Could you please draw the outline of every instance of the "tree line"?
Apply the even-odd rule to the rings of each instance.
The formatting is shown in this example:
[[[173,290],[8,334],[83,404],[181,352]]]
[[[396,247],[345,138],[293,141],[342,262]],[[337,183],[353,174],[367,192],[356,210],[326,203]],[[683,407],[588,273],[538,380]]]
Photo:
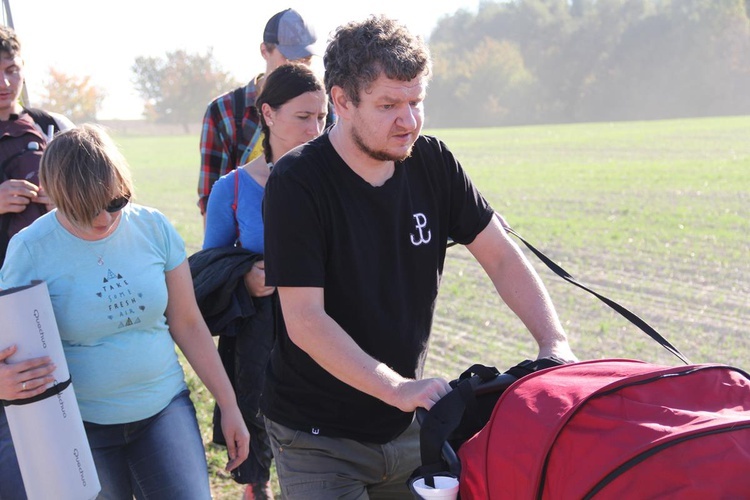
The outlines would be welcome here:
[[[433,73],[425,104],[428,127],[467,127],[593,121],[634,120],[750,114],[750,0],[484,0],[475,13],[464,9],[441,19],[428,40],[433,57]],[[187,126],[200,122],[209,100],[239,85],[215,60],[210,49],[203,54],[191,54],[181,50],[166,53],[165,57],[137,57],[132,67],[134,88],[143,99],[145,119]],[[42,106],[66,114],[76,122],[93,121],[105,94],[91,85],[89,77],[77,78],[51,70]]]
[[[647,119],[750,114],[750,0],[516,0],[503,2],[483,1],[477,12],[460,11],[441,20],[429,39],[434,61],[434,73],[426,101],[428,125],[436,127],[452,127]]]

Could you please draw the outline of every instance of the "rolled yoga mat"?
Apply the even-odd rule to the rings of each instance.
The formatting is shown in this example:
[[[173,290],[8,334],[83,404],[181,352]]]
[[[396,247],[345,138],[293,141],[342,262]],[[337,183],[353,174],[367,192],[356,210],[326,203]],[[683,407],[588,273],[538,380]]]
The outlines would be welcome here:
[[[0,316],[2,324],[0,331],[0,349],[14,344],[19,348],[7,361],[12,363],[47,355],[57,367],[53,373],[55,380],[42,395],[25,400],[4,401],[6,414],[28,499],[88,500],[96,497],[101,488],[71,381],[46,282],[34,281],[31,285],[0,291]]]

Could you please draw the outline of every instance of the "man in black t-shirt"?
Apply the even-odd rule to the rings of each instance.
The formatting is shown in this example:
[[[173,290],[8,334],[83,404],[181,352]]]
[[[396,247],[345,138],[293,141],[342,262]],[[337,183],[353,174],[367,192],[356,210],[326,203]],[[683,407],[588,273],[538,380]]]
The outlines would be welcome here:
[[[400,25],[382,16],[339,27],[325,52],[325,81],[339,121],[328,133],[287,154],[276,165],[266,187],[265,216],[266,285],[278,287],[284,319],[268,369],[261,405],[277,463],[277,470],[283,494],[289,498],[412,498],[404,482],[419,463],[418,429],[412,413],[419,407],[428,409],[450,389],[446,380],[421,378],[448,239],[466,245],[493,281],[500,296],[525,324],[539,345],[539,355],[576,360],[544,286],[515,244],[508,237],[494,213],[447,147],[435,138],[420,135],[430,62],[425,44]]]

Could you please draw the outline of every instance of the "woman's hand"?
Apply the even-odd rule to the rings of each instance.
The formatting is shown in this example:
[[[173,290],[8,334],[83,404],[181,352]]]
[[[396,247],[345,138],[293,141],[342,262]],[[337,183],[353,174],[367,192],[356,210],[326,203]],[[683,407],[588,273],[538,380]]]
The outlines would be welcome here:
[[[265,285],[265,280],[264,261],[257,261],[252,267],[250,271],[244,275],[244,282],[250,296],[255,297],[263,297],[271,295],[274,291],[276,287],[269,287]]]
[[[48,384],[54,382],[54,378],[51,374],[56,368],[49,357],[35,358],[16,363],[9,363],[5,361],[17,351],[17,347],[13,345],[0,351],[0,399],[7,400],[25,399],[39,395],[46,390]]]
[[[171,335],[200,379],[213,396],[221,411],[221,426],[227,445],[227,450],[230,460],[225,468],[232,470],[241,464],[249,455],[249,433],[237,404],[236,395],[221,361],[212,337],[196,303],[189,265],[186,258],[180,265],[166,273],[166,280],[169,298],[166,313]]]
[[[222,431],[226,441],[229,460],[225,468],[227,471],[231,471],[238,467],[248,457],[250,449],[250,435],[238,407],[235,403],[232,408],[227,409],[221,408],[221,423]]]

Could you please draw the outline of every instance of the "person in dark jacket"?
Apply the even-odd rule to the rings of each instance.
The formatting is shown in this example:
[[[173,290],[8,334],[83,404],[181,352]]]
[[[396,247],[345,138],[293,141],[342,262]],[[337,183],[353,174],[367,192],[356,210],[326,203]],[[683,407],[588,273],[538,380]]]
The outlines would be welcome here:
[[[258,311],[265,311],[270,299],[276,300],[275,288],[265,285],[262,201],[266,181],[276,161],[290,150],[320,135],[327,117],[327,100],[322,81],[307,66],[296,63],[288,63],[280,66],[267,75],[266,82],[255,103],[260,113],[263,155],[221,177],[215,184],[208,201],[203,249],[211,253],[195,261],[203,261],[214,257],[223,263],[210,265],[208,269],[223,268],[242,255],[212,252],[220,248],[232,249],[237,245],[260,256],[241,277],[220,270],[226,280],[225,289],[218,288],[217,293],[224,295],[231,291],[231,301],[206,301],[207,308],[220,302],[224,321],[215,323],[212,333],[220,334],[219,347],[229,374],[234,376],[235,387],[246,423],[252,434],[250,458],[233,475],[235,480],[249,486],[244,498],[268,498],[271,494],[268,485],[272,455],[262,419],[258,412],[260,392],[264,379],[264,371],[273,340],[274,322],[265,324],[265,315],[257,312],[243,319],[230,319],[247,303],[254,304]],[[195,281],[196,295],[202,295],[202,282]],[[211,281],[220,287],[222,281],[214,276]]]

